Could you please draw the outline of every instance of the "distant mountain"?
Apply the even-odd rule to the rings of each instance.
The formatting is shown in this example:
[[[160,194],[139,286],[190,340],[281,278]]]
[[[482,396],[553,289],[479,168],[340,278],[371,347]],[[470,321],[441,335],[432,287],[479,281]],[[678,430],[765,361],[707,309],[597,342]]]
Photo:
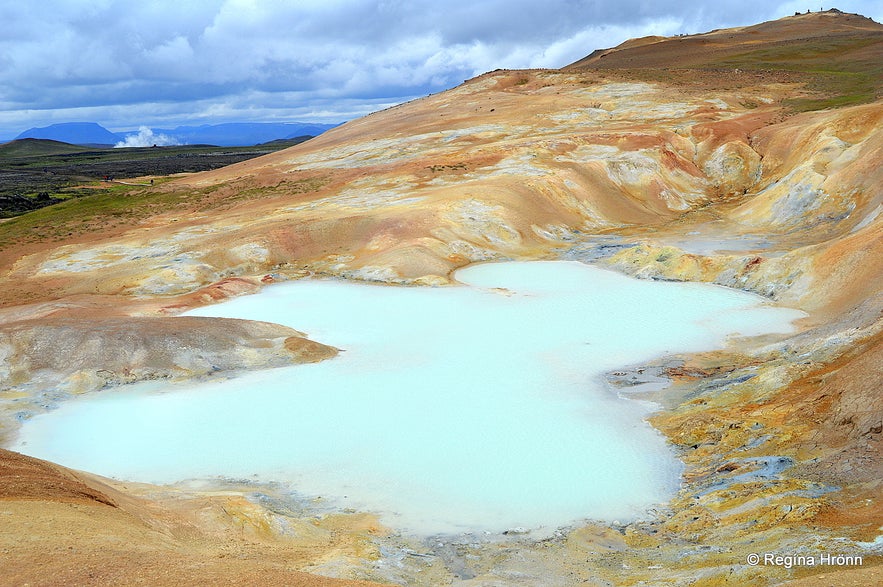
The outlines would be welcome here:
[[[156,135],[165,135],[174,139],[181,144],[208,144],[220,146],[250,146],[281,139],[291,139],[301,137],[305,135],[316,136],[338,125],[335,124],[303,123],[296,122],[292,123],[228,123],[213,125],[189,126],[180,126],[173,129],[152,129]]]
[[[111,132],[100,125],[92,122],[71,122],[69,123],[59,123],[39,128],[32,128],[18,135],[15,139],[23,139],[28,138],[53,140],[76,145],[107,145],[111,146],[122,140],[122,136]]]
[[[54,124],[46,127],[32,128],[17,136],[16,140],[28,138],[53,140],[80,146],[113,146],[125,141],[127,137],[141,135],[146,139],[142,145],[137,140],[133,146],[152,146],[155,141],[152,137],[160,137],[164,139],[163,144],[180,144],[184,145],[201,144],[221,146],[251,146],[278,140],[294,139],[306,136],[316,136],[338,125],[336,124],[304,123],[299,122],[287,123],[227,123],[212,125],[190,126],[180,126],[173,129],[150,129],[145,136],[146,127],[136,131],[112,132],[96,123],[76,122]]]

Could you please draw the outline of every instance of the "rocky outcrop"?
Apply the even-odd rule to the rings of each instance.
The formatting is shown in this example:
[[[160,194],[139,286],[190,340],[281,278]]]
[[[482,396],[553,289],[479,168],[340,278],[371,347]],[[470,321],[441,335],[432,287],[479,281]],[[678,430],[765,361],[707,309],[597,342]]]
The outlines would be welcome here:
[[[199,317],[66,317],[62,316],[0,324],[0,392],[4,411],[17,413],[18,418],[41,411],[74,394],[84,393],[124,383],[157,379],[176,379],[202,377],[245,369],[266,368],[319,361],[336,356],[337,349],[312,341],[296,330],[275,324],[242,320]]]
[[[35,384],[35,380],[42,379],[42,385],[76,393],[93,390],[104,386],[147,379],[193,377],[219,372],[251,368],[264,368],[318,361],[335,356],[337,350],[305,338],[302,333],[280,325],[253,321],[202,317],[155,318],[149,317],[111,317],[90,319],[60,318],[0,325],[0,348],[4,358],[3,385],[8,388]]]

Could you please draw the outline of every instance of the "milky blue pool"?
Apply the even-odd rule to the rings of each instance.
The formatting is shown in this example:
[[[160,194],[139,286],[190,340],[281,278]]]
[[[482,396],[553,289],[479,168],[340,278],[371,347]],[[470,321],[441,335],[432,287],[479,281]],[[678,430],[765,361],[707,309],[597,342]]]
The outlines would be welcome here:
[[[644,421],[649,405],[620,398],[603,383],[602,373],[666,354],[722,347],[728,335],[789,331],[800,312],[767,306],[759,297],[717,286],[643,281],[573,262],[478,264],[455,273],[462,286],[429,288],[371,285],[332,280],[304,280],[271,286],[259,293],[190,312],[194,315],[246,318],[286,324],[308,333],[312,339],[344,349],[337,358],[316,364],[242,374],[234,378],[200,383],[146,383],[107,390],[65,403],[58,409],[25,422],[14,449],[73,467],[128,480],[162,483],[218,476],[287,483],[302,496],[322,496],[340,506],[375,511],[392,527],[419,533],[505,530],[512,527],[552,529],[584,518],[626,520],[669,498],[678,486],[681,467],[661,436]]]

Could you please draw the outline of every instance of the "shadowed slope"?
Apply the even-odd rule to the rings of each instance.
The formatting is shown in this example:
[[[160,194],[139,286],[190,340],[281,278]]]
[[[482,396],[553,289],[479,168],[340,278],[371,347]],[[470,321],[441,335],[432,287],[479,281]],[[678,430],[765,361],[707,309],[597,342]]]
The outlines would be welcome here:
[[[42,139],[26,138],[24,139],[19,139],[0,145],[0,157],[22,157],[42,155],[50,155],[68,153],[77,153],[85,151],[84,147],[49,139]]]

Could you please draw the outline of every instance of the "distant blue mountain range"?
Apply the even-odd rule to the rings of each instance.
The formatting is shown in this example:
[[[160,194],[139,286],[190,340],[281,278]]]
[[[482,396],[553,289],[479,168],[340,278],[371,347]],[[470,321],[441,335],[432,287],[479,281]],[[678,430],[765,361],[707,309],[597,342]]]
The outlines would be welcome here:
[[[228,123],[212,125],[190,126],[180,126],[173,129],[151,129],[146,134],[144,130],[114,133],[94,122],[72,122],[54,124],[46,127],[32,128],[18,135],[16,139],[32,138],[47,139],[85,146],[112,146],[126,141],[127,137],[137,137],[135,141],[130,138],[129,143],[133,146],[151,146],[150,142],[153,137],[164,144],[207,144],[221,146],[249,146],[276,140],[290,139],[307,135],[316,136],[338,125],[334,124],[306,123]]]
[[[173,129],[153,129],[154,133],[168,136],[173,138],[182,144],[208,144],[222,146],[248,146],[283,139],[291,139],[307,135],[316,136],[338,125],[330,124],[306,123],[224,123],[226,124],[191,126],[180,126]]]
[[[16,139],[32,138],[37,139],[47,139],[80,145],[113,145],[122,140],[121,136],[109,131],[97,123],[83,122],[71,122],[54,124],[48,127],[32,128],[18,135]]]

